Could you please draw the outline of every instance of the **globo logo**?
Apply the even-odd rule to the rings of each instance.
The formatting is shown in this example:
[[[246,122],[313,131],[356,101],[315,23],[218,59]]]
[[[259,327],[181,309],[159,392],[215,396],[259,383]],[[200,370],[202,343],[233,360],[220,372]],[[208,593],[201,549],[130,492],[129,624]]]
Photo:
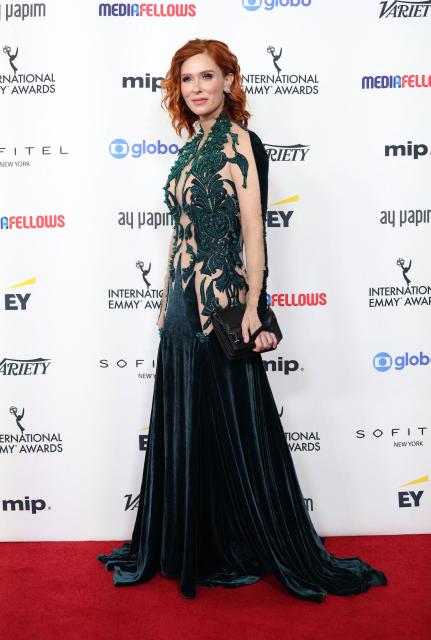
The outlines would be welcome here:
[[[150,143],[145,140],[138,143],[129,144],[125,139],[118,138],[111,141],[109,148],[109,152],[111,156],[117,159],[123,159],[129,155],[134,158],[138,158],[144,155],[164,155],[168,153],[174,155],[178,154],[179,148],[177,144],[173,143],[169,145],[162,143],[159,138],[155,143]]]
[[[411,355],[407,352],[401,355],[393,357],[388,352],[380,352],[375,355],[373,359],[373,367],[380,372],[385,372],[393,368],[397,370],[402,370],[409,366],[415,367],[416,366],[426,366],[430,364],[431,358],[426,354],[420,351],[419,355]]]
[[[311,5],[311,0],[242,0],[242,4],[244,8],[248,11],[253,12],[259,10],[263,6],[265,10],[271,11],[275,8],[282,7],[296,7],[301,6],[306,7]]]

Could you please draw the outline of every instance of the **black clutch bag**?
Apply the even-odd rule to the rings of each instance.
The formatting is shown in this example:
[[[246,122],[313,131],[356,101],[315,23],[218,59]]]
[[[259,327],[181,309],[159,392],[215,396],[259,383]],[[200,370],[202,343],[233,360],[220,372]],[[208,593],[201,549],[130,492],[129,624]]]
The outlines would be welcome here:
[[[211,314],[212,323],[216,335],[226,355],[230,359],[237,359],[273,350],[273,348],[258,352],[254,352],[255,343],[255,339],[261,331],[266,331],[274,333],[279,344],[283,336],[278,324],[275,314],[271,308],[267,306],[262,324],[251,336],[248,343],[243,342],[241,325],[246,307],[245,302],[240,304],[220,309],[214,310]]]

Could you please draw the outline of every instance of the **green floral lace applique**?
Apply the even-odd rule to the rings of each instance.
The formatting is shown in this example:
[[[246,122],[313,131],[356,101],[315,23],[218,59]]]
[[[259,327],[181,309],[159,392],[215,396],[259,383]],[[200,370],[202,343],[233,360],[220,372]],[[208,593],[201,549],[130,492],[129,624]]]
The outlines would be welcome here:
[[[239,206],[236,190],[232,181],[222,177],[220,173],[227,163],[236,164],[242,172],[244,188],[247,184],[248,160],[237,149],[238,135],[231,131],[232,125],[225,112],[221,112],[209,133],[202,147],[198,149],[203,136],[202,129],[180,149],[179,155],[170,172],[165,187],[165,201],[174,219],[175,233],[173,249],[169,264],[169,274],[172,283],[175,277],[174,260],[183,240],[186,240],[186,251],[190,256],[190,262],[182,271],[182,280],[186,282],[196,268],[200,268],[200,273],[209,276],[202,280],[200,285],[201,315],[208,317],[202,328],[207,329],[211,325],[210,314],[221,305],[214,288],[226,295],[228,306],[239,304],[239,291],[248,289],[245,279],[235,268],[242,266],[240,233]],[[177,186],[183,171],[190,164],[184,180],[184,186],[180,205],[176,196]],[[224,151],[229,135],[231,140],[233,156],[229,158]],[[190,220],[185,229],[180,221],[182,210]],[[196,250],[187,242],[192,236],[192,224],[196,243]],[[174,181],[173,191],[170,190],[170,183]],[[218,270],[220,275],[213,276]],[[230,187],[229,192],[225,183]]]

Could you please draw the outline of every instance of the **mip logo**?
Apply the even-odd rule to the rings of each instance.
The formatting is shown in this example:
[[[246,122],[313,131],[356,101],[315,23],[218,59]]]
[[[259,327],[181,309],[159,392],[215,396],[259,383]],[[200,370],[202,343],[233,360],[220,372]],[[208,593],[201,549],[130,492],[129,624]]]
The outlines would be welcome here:
[[[156,143],[148,143],[145,139],[141,142],[130,145],[125,139],[118,138],[111,141],[109,148],[109,152],[111,156],[117,159],[123,159],[130,154],[134,158],[138,158],[144,155],[164,155],[168,153],[175,155],[177,154],[179,149],[178,145],[174,143],[169,146],[163,143],[158,139]]]
[[[400,508],[409,507],[419,507],[421,499],[424,493],[424,490],[415,491],[398,491],[398,503]],[[429,481],[429,475],[425,475],[416,479],[401,485],[401,487],[405,487],[409,486],[424,483]]]
[[[380,352],[373,357],[373,365],[376,370],[381,372],[385,372],[391,369],[392,367],[397,370],[402,370],[409,366],[426,366],[430,364],[431,357],[421,351],[419,355],[411,355],[407,352],[401,355],[396,356],[393,358],[388,352]]]

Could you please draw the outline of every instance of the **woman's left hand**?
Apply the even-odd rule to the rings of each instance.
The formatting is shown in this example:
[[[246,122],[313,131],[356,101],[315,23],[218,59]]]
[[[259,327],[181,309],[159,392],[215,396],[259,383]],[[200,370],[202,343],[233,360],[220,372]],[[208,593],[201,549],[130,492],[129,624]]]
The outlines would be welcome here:
[[[244,343],[248,343],[250,339],[250,334],[253,334],[262,324],[258,316],[257,311],[245,310],[241,326],[243,339]],[[276,348],[278,343],[277,339],[274,333],[266,331],[262,331],[255,339],[255,346],[252,351],[258,352]]]

